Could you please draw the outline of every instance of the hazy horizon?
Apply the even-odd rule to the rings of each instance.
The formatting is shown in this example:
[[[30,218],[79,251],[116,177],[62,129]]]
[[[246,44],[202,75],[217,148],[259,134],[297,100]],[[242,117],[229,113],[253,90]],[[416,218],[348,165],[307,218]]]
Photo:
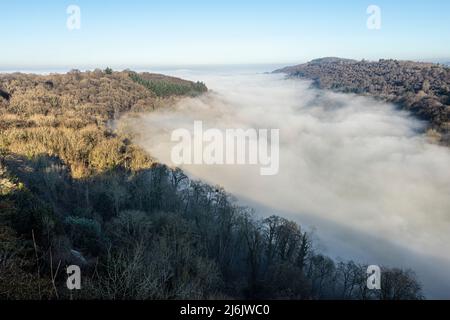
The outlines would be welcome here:
[[[47,75],[52,73],[57,74],[64,74],[73,70],[78,70],[82,72],[93,71],[100,69],[111,68],[115,71],[122,71],[129,70],[139,72],[145,72],[167,74],[171,74],[175,72],[184,71],[188,70],[193,71],[203,72],[208,70],[212,71],[216,71],[220,70],[225,71],[246,70],[250,72],[254,71],[258,72],[269,73],[281,68],[309,62],[310,61],[303,61],[280,63],[257,63],[253,64],[249,63],[229,64],[202,64],[180,65],[160,65],[138,66],[116,66],[116,67],[108,65],[96,66],[55,67],[42,67],[38,66],[34,67],[25,67],[3,68],[0,65],[0,73],[22,73]],[[407,61],[444,64],[450,66],[450,58],[447,60],[440,60],[412,59]],[[330,55],[325,57],[317,57],[316,59],[331,57]],[[196,81],[203,81],[199,77]],[[387,57],[379,59],[392,59]],[[371,60],[363,59],[367,61],[373,61]],[[346,59],[346,57],[338,57],[342,58]]]

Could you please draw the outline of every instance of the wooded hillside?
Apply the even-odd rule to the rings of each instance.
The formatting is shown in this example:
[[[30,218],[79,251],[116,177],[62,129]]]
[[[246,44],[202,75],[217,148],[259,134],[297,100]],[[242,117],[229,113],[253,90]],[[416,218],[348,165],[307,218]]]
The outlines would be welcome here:
[[[450,68],[444,65],[429,63],[423,63],[408,61],[387,60],[371,61],[359,61],[336,58],[321,58],[307,63],[281,69],[274,72],[284,72],[290,76],[311,79],[317,87],[342,92],[366,95],[381,99],[388,102],[392,102],[423,120],[428,121],[428,134],[444,145],[450,146]]]

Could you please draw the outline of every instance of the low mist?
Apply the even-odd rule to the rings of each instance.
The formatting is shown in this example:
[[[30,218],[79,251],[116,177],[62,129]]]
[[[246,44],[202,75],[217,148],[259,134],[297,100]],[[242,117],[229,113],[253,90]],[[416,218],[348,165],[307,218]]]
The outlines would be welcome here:
[[[244,203],[253,206],[261,216],[276,214],[292,219],[309,228],[315,230],[323,251],[332,256],[371,264],[395,266],[413,269],[424,286],[425,293],[431,297],[450,298],[450,245],[450,149],[430,143],[424,135],[424,125],[392,105],[379,102],[368,98],[334,93],[313,89],[308,81],[285,79],[282,75],[262,74],[192,74],[185,70],[172,74],[205,82],[211,92],[201,97],[184,99],[175,105],[136,117],[125,117],[119,121],[122,126],[136,135],[136,142],[161,162],[171,165],[170,157],[173,144],[170,140],[172,130],[180,128],[192,129],[195,120],[202,120],[206,127],[224,129],[233,128],[280,129],[280,174],[273,176],[260,176],[258,166],[222,166],[194,165],[182,167],[191,176],[223,187]]]

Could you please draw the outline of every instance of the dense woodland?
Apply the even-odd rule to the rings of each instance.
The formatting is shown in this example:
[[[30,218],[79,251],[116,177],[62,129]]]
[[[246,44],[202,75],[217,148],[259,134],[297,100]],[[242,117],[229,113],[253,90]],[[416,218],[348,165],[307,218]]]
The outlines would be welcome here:
[[[383,267],[382,290],[368,290],[366,286],[366,266],[350,261],[335,261],[316,250],[310,233],[295,223],[276,216],[263,218],[249,208],[242,207],[222,188],[191,180],[180,169],[172,169],[158,163],[132,142],[132,137],[115,133],[108,124],[123,113],[149,111],[169,105],[184,96],[201,94],[207,90],[204,84],[158,75],[126,71],[116,72],[109,69],[90,72],[73,71],[63,75],[0,74],[0,299],[314,299],[422,299],[421,287],[412,270]],[[82,268],[82,290],[70,292],[66,287],[66,267],[73,263]]]
[[[341,92],[369,95],[396,104],[429,123],[428,135],[444,145],[450,146],[450,67],[445,65],[429,63],[421,63],[409,61],[385,60],[380,60],[376,62],[366,61],[359,61],[336,58],[323,58],[314,60],[308,63],[285,68],[275,71],[287,73],[291,76],[307,78],[313,80],[315,85],[322,89],[329,89]]]

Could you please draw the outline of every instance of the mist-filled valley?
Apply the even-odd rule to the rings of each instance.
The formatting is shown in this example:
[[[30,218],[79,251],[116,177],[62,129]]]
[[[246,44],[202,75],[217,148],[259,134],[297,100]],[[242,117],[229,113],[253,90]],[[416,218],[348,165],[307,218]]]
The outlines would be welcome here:
[[[450,149],[431,143],[424,134],[424,124],[395,106],[364,97],[314,89],[308,80],[286,79],[284,75],[247,72],[224,72],[179,70],[167,72],[185,79],[205,81],[210,92],[197,97],[181,99],[174,107],[157,109],[151,112],[124,116],[114,124],[120,131],[131,132],[135,137],[134,141],[159,161],[173,167],[171,160],[171,132],[182,127],[192,131],[194,121],[202,120],[204,126],[223,130],[233,128],[280,129],[279,173],[272,176],[261,176],[257,165],[191,165],[181,166],[191,177],[222,186],[242,203],[258,209],[259,214],[265,216],[276,214],[296,221],[313,231],[323,252],[335,258],[352,259],[359,262],[378,265],[391,265],[414,270],[423,284],[425,294],[430,297],[447,297],[450,290],[450,277],[446,272],[450,266],[450,172],[447,167],[450,162]]]
[[[140,308],[151,317],[163,314],[166,319],[199,319],[234,318],[289,319],[310,310],[318,318],[322,312],[358,316],[368,312],[385,317],[384,306],[416,314],[432,300],[450,301],[450,94],[450,1],[331,1],[143,1],[34,1],[16,0],[2,3],[2,48],[0,55],[0,306],[17,314],[23,302],[31,301],[34,312],[40,307],[59,317],[73,304],[71,311],[87,314],[81,304],[99,305],[102,318],[106,309],[125,318]]]

